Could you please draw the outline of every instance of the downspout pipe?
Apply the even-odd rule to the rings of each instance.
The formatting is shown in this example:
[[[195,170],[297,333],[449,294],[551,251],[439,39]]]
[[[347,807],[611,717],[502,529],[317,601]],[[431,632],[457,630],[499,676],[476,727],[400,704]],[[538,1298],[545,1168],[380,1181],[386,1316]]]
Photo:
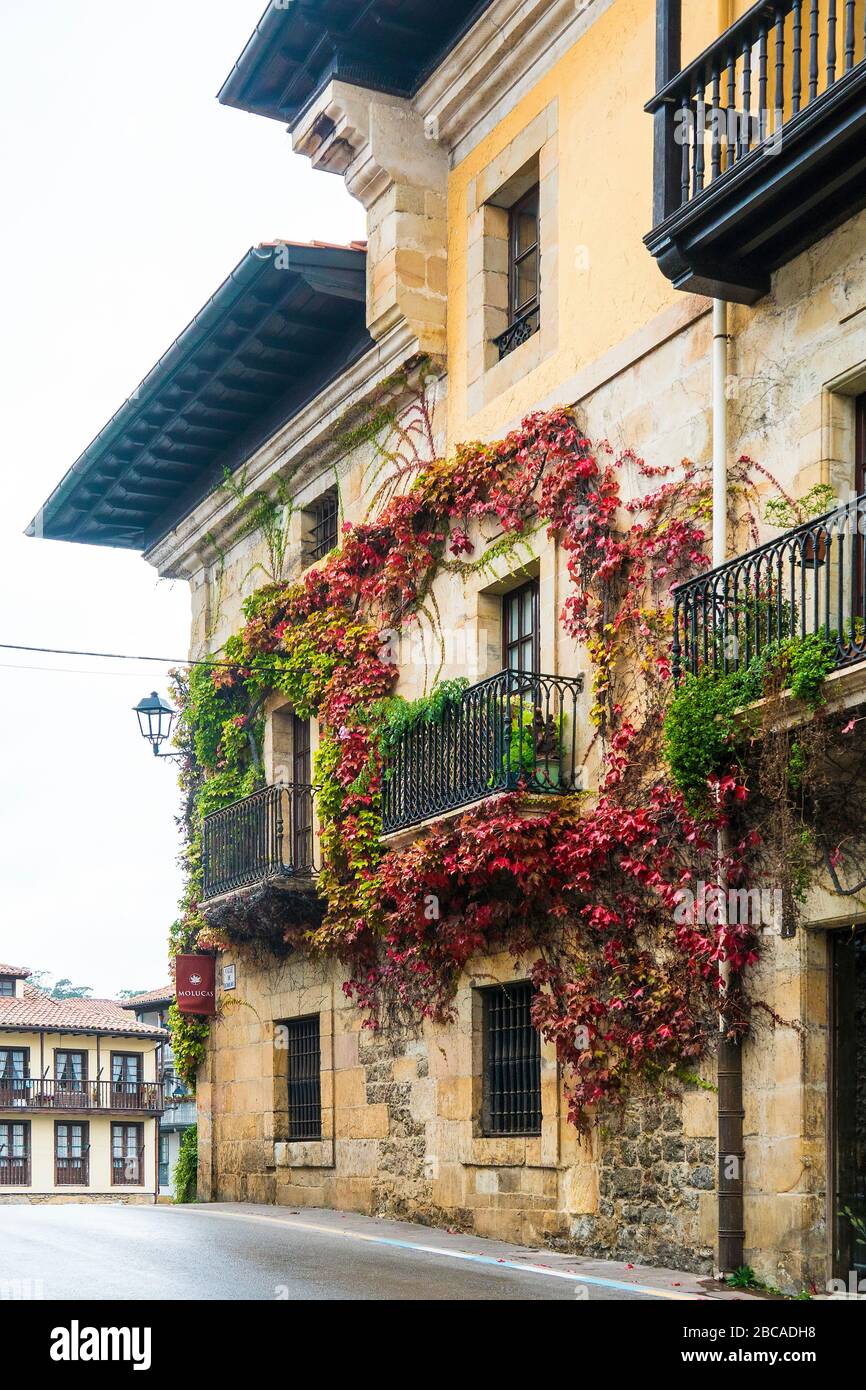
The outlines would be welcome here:
[[[728,305],[724,300],[713,300],[712,323],[713,339],[712,354],[713,486],[712,568],[725,564],[727,557],[727,471],[728,437],[727,381],[728,373]]]
[[[727,1039],[723,1018],[720,1014],[717,1067],[718,1147],[718,1266],[721,1277],[731,1274],[745,1263],[744,1194],[743,1085],[741,1043]],[[713,440],[712,499],[712,564],[715,569],[727,560],[728,459],[728,307],[725,301],[713,300],[712,388]],[[720,964],[720,984],[723,995],[732,983],[730,964],[725,961]],[[724,831],[719,831],[717,850],[720,866],[727,851],[727,838]],[[720,867],[722,912],[727,912],[727,887]]]

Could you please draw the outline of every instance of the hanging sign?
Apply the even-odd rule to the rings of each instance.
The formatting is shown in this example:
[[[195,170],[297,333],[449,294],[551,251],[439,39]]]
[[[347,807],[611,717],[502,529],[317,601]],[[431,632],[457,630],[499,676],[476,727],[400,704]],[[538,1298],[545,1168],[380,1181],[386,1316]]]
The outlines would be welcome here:
[[[216,1012],[216,980],[215,957],[211,955],[190,954],[175,956],[175,979],[176,1001],[180,1012],[185,1014],[212,1015]]]

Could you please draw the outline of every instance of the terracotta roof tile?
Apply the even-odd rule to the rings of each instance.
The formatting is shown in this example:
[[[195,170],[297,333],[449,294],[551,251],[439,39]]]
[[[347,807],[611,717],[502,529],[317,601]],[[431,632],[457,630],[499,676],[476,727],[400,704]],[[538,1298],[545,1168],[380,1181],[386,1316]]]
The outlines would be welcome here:
[[[367,252],[369,243],[365,240],[354,240],[348,243],[336,243],[322,240],[298,241],[287,239],[277,239],[259,243],[258,249],[270,249],[285,246],[290,246],[302,248],[312,247],[321,249],[350,250]]]
[[[0,997],[0,1030],[21,1029],[44,1029],[52,1031],[122,1034],[160,1039],[168,1037],[166,1030],[133,1021],[116,1000],[84,998],[57,1000],[32,986],[26,985],[23,998]]]
[[[0,963],[0,978],[28,978],[32,972],[26,968]]]
[[[175,995],[174,984],[168,984],[162,987],[118,1001],[121,1008],[125,1010],[135,1010],[147,1005],[174,1001]]]

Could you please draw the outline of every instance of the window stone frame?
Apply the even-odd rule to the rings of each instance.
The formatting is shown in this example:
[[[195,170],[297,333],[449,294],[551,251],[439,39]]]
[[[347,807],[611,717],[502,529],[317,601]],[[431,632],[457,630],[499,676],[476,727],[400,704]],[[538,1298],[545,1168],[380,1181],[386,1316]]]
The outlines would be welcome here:
[[[558,103],[555,99],[520,132],[470,183],[468,191],[467,268],[467,415],[472,417],[556,351],[559,341],[558,273],[558,165]],[[539,188],[539,236],[540,242],[539,331],[501,359],[494,338],[509,325],[509,207],[536,182]]]

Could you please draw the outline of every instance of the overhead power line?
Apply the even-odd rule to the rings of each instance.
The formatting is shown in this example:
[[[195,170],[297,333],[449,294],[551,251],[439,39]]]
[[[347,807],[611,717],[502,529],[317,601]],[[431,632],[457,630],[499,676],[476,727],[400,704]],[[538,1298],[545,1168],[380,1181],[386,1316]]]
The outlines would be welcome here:
[[[4,643],[0,643],[0,650],[34,654],[122,661],[138,661],[155,663],[167,666],[211,666],[236,668],[243,667],[246,663],[231,661],[216,657],[204,659],[178,658],[166,658],[149,655],[138,655],[32,646]]]

